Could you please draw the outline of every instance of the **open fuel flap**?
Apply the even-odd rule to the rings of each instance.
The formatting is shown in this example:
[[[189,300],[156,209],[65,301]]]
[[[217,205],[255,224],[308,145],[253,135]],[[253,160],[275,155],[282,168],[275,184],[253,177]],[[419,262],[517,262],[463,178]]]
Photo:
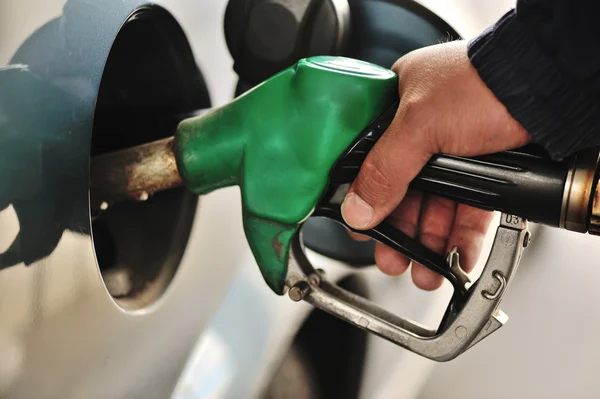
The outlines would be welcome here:
[[[210,107],[210,99],[202,76],[196,64],[189,44],[180,26],[168,12],[158,6],[147,6],[134,12],[123,25],[111,49],[102,77],[95,113],[91,153],[91,157],[172,136],[179,121],[193,110]],[[176,188],[152,195],[142,193],[136,200],[117,203],[103,210],[101,215],[93,215],[92,232],[97,260],[107,290],[121,307],[127,309],[139,309],[155,301],[165,290],[175,274],[189,235],[198,198],[181,188]]]

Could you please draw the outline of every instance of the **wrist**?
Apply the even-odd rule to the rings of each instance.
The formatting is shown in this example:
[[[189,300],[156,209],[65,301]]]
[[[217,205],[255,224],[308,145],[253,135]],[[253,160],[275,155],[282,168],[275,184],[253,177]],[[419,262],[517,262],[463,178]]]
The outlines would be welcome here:
[[[570,154],[592,145],[597,141],[597,130],[600,125],[600,109],[594,98],[571,77],[560,70],[554,60],[546,54],[528,29],[517,17],[514,9],[468,44],[468,54],[472,64],[483,81],[510,113],[529,133],[534,141],[543,146],[554,159],[561,159]]]

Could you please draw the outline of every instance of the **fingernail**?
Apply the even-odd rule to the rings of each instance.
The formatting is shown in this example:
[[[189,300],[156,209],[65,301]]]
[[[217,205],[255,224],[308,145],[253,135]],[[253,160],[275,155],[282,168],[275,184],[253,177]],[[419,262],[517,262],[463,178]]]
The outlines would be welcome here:
[[[355,193],[349,193],[346,197],[341,207],[342,215],[347,224],[352,227],[358,229],[366,228],[371,222],[373,218],[373,208]]]

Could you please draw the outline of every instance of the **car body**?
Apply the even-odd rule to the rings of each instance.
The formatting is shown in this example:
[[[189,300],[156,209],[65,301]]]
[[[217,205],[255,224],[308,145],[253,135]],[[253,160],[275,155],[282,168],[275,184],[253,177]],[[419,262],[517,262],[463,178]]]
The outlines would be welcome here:
[[[449,380],[434,364],[377,338],[358,333],[328,317],[316,316],[308,304],[292,302],[272,294],[262,280],[243,235],[238,189],[224,189],[198,199],[181,190],[158,195],[145,202],[116,206],[92,222],[88,198],[90,156],[170,135],[179,117],[196,109],[224,104],[231,99],[238,81],[221,30],[226,1],[161,0],[151,4],[144,0],[0,1],[0,254],[0,396],[10,398],[229,398],[274,397],[292,387],[298,396],[307,386],[306,397],[317,397],[315,385],[338,391],[348,389],[354,397],[414,397],[432,392],[430,377]],[[418,291],[407,278],[388,279],[373,268],[360,272],[312,251],[309,256],[335,280],[343,281],[393,311],[424,322],[433,322],[442,315],[450,287],[434,295]],[[421,1],[463,37],[471,37],[510,7],[510,2],[445,1]],[[324,373],[305,359],[318,353],[335,360],[330,365],[343,371],[336,375]],[[304,383],[294,388],[281,370],[287,370]],[[327,328],[349,339],[342,343],[324,333]],[[388,6],[402,7],[415,2],[390,0]],[[320,340],[334,345],[316,346]]]

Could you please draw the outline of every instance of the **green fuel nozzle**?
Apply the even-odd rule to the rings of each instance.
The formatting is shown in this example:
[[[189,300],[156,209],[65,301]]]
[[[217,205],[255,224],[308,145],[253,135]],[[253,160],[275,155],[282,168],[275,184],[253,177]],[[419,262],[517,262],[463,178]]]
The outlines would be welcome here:
[[[226,105],[201,116],[184,120],[179,126],[174,142],[174,151],[179,172],[186,186],[194,193],[204,194],[223,187],[238,185],[241,191],[244,229],[248,242],[264,278],[273,291],[282,294],[287,269],[290,243],[302,222],[308,218],[327,188],[330,170],[340,156],[356,138],[359,133],[397,100],[397,77],[392,71],[369,63],[341,57],[314,57],[301,60],[295,65],[283,71]]]

